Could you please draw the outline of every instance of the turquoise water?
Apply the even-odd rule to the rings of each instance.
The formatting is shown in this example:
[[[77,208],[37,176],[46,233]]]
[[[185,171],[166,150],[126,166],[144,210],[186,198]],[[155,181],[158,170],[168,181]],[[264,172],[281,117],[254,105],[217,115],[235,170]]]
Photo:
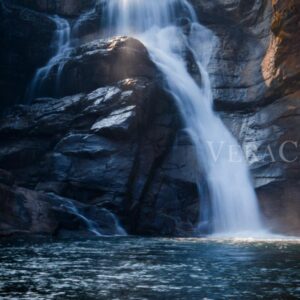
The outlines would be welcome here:
[[[150,239],[126,237],[116,237],[114,238],[102,238],[85,241],[13,241],[1,241],[0,246],[0,299],[158,299],[295,299],[300,298],[300,241],[266,241],[189,239]]]

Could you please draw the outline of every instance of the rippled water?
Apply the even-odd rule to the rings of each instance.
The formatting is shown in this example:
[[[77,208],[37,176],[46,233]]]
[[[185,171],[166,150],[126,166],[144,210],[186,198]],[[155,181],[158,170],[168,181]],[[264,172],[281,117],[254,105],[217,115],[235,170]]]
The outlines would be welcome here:
[[[46,241],[40,242],[29,241],[0,242],[0,299],[163,299],[295,299],[300,297],[300,242],[294,241],[244,241],[189,239],[149,239],[125,237],[117,237],[83,241]]]

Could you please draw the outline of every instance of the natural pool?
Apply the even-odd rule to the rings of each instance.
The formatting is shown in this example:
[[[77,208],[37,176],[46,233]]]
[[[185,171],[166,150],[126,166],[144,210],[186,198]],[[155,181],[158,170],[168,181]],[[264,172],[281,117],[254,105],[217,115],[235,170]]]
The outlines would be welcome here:
[[[183,239],[172,239],[120,237],[87,240],[43,241],[0,241],[0,299],[142,299],[293,299],[300,298],[300,241],[294,240],[261,241],[241,240]]]

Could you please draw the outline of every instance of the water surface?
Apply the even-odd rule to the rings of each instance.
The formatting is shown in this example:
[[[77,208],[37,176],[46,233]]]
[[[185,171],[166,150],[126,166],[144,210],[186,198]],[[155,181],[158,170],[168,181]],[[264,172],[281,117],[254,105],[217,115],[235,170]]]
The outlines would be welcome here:
[[[98,238],[93,240],[79,241],[70,240],[66,241],[2,241],[0,245],[0,299],[164,299],[293,299],[300,298],[300,241],[246,241],[191,239],[150,239],[127,237],[115,237],[113,238]]]

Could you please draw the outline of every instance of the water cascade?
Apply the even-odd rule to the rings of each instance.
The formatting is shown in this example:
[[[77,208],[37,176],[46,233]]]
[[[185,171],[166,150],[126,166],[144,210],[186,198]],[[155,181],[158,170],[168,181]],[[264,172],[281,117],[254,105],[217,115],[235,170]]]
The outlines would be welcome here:
[[[127,236],[127,232],[126,231],[122,226],[120,223],[120,222],[116,215],[110,211],[106,209],[102,209],[112,218],[114,224],[115,230],[116,228],[116,234],[114,235],[123,236]]]
[[[201,207],[202,212],[199,223],[199,229],[204,224],[210,223],[214,234],[242,235],[250,235],[258,233],[262,228],[256,196],[252,186],[246,162],[241,149],[237,142],[213,110],[211,86],[207,68],[216,39],[211,31],[199,24],[193,7],[186,0],[106,0],[103,7],[104,11],[103,24],[107,29],[107,36],[124,35],[134,36],[144,43],[157,67],[163,72],[166,83],[166,88],[173,96],[185,122],[186,130],[192,140],[196,150],[199,166],[204,170],[209,192],[209,208]],[[190,73],[186,60],[187,52],[191,55],[197,67],[201,78],[201,82],[196,81]],[[201,191],[201,184],[199,179],[199,191]],[[234,149],[234,159],[231,153]]]
[[[83,222],[86,226],[88,230],[96,236],[102,236],[96,223],[93,221],[84,216],[83,214],[79,212],[78,208],[70,201],[67,201],[63,206],[72,214],[79,218],[79,219],[83,221]]]
[[[75,216],[83,222],[88,230],[89,231],[96,236],[104,236],[105,234],[102,229],[101,229],[97,223],[89,218],[76,207],[72,201],[65,200],[67,201],[61,205],[67,210],[67,211]],[[114,235],[121,236],[125,236],[128,234],[125,230],[121,225],[118,219],[115,214],[106,209],[102,209],[112,221],[115,231]]]
[[[60,83],[60,75],[62,71],[64,65],[63,63],[59,64],[58,63],[65,55],[70,46],[70,35],[71,29],[68,21],[58,16],[51,17],[55,23],[57,28],[54,34],[53,41],[56,50],[54,56],[50,59],[46,65],[38,69],[35,74],[27,90],[26,96],[26,100],[30,101],[36,97],[40,96],[44,88],[44,81],[49,75],[53,67],[58,64],[58,69],[56,74],[54,90],[54,94],[58,92]]]

